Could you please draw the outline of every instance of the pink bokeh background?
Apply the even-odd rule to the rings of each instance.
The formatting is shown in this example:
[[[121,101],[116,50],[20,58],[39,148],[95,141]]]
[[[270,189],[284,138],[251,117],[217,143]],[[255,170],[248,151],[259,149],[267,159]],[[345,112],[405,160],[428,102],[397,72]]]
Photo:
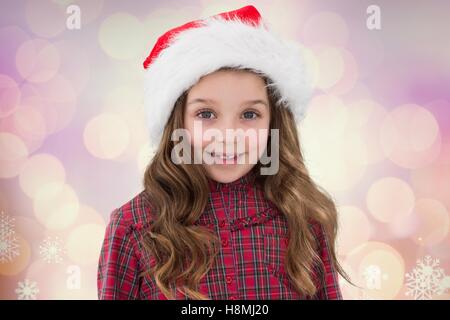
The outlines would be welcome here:
[[[340,228],[337,246],[340,260],[360,289],[341,282],[344,299],[450,299],[450,43],[448,39],[450,3],[442,1],[340,1],[184,1],[22,0],[1,2],[0,17],[0,299],[97,299],[96,274],[99,252],[110,213],[142,190],[142,175],[155,147],[147,132],[142,100],[143,61],[159,36],[169,29],[195,19],[253,4],[283,37],[303,45],[308,65],[313,72],[316,91],[303,122],[298,124],[303,151],[313,179],[332,195],[339,209]],[[366,26],[374,3],[379,10],[380,28],[372,30]],[[72,29],[70,17],[80,11],[80,28]]]

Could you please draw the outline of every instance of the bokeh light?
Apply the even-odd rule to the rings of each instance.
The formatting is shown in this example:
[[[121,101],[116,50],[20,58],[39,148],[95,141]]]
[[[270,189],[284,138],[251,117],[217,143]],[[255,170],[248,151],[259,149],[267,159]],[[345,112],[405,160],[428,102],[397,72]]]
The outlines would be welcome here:
[[[69,227],[75,220],[78,214],[79,208],[79,202],[78,197],[74,190],[69,185],[56,182],[51,182],[41,186],[34,192],[33,205],[35,215],[39,222],[43,224],[47,228],[51,230],[56,229],[63,229]]]
[[[144,173],[146,168],[151,161],[156,152],[156,147],[150,143],[145,143],[139,150],[137,160],[137,164],[138,170],[141,175],[141,177]]]
[[[32,105],[20,105],[11,117],[4,120],[9,122],[4,124],[4,129],[17,135],[22,139],[30,153],[32,153],[42,145],[47,135],[46,122],[41,112]]]
[[[144,52],[145,47],[146,35],[144,31],[143,24],[134,16],[127,13],[115,13],[107,18],[103,21],[99,31],[99,41],[101,47],[107,55],[113,58],[121,60],[136,58]]]
[[[19,182],[22,189],[25,194],[32,199],[35,198],[37,191],[44,185],[52,183],[56,185],[63,185],[65,182],[66,173],[63,164],[54,156],[50,154],[36,154],[29,158],[23,166],[19,176]],[[51,167],[51,171],[47,169]]]
[[[0,132],[0,178],[11,178],[17,176],[19,173],[28,156],[28,151],[26,146],[20,138],[15,135],[8,133],[4,132]]]
[[[382,121],[386,116],[387,112],[385,108],[375,101],[367,99],[355,100],[346,106],[350,115],[348,125],[351,129],[357,132],[358,136],[360,136],[364,142],[366,146],[367,157],[366,158],[368,164],[374,164],[386,159],[379,139],[378,133],[380,129]]]
[[[394,299],[402,288],[404,280],[405,268],[405,263],[403,258],[395,248],[385,243],[373,241],[365,243],[351,251],[347,256],[345,262],[351,266],[353,271],[352,278],[357,285],[363,288],[360,293],[365,299]]]
[[[58,50],[48,41],[40,39],[33,39],[22,44],[19,48],[16,55],[16,65],[17,69],[23,78],[31,82],[46,82],[57,74],[60,64],[60,56]]]
[[[66,8],[52,1],[39,1],[27,0],[25,7],[25,17],[28,25],[32,32],[41,37],[49,38],[57,36],[65,30],[66,26],[66,18],[67,16],[65,12]]]
[[[305,160],[311,173],[320,184],[328,190],[339,191],[347,190],[356,184],[362,177],[366,169],[367,162],[367,156],[366,145],[359,135],[352,128],[348,126],[350,115],[347,108],[339,97],[331,95],[321,95],[313,98],[309,107],[309,112],[299,128],[299,133],[304,151]]]
[[[67,242],[67,253],[72,262],[80,265],[97,264],[105,232],[105,224],[86,224],[76,228],[69,234]]]
[[[305,44],[309,46],[319,44],[324,44],[336,46],[344,46],[347,44],[349,36],[349,32],[347,24],[343,18],[339,14],[329,11],[327,12],[319,12],[306,20],[303,30],[303,39]]]
[[[419,199],[416,203],[414,210],[414,213],[419,221],[417,230],[413,238],[416,243],[420,245],[432,246],[438,244],[446,238],[449,230],[450,219],[448,211],[442,203],[432,199]]]
[[[339,217],[339,232],[337,244],[339,256],[347,254],[358,246],[369,240],[372,234],[371,226],[369,220],[364,212],[357,207],[347,206],[338,207]]]
[[[0,98],[1,96],[0,105],[0,118],[4,118],[13,113],[19,104],[20,103],[21,93],[16,82],[13,79],[6,75],[0,74]]]
[[[321,47],[315,49],[315,56],[318,62],[318,78],[317,85],[321,90],[326,90],[334,86],[343,76],[345,71],[345,67],[344,60],[342,56],[340,51],[336,48],[330,47]]]
[[[381,143],[386,156],[398,166],[411,169],[419,167],[429,163],[435,159],[439,153],[440,149],[440,142],[441,142],[438,123],[432,114],[421,106],[411,104],[400,106],[391,111],[385,119],[381,128],[380,135]]]
[[[130,135],[129,128],[123,119],[117,115],[113,114],[102,114],[92,119],[88,122],[84,131],[84,142],[87,149],[93,156],[104,159],[112,159],[118,157],[128,146]]]
[[[414,193],[410,186],[405,182],[398,178],[392,177],[385,177],[374,182],[368,190],[366,199],[367,207],[374,218],[382,222],[390,222],[396,217],[400,216],[401,217],[407,216],[411,214],[414,206],[415,198]]]
[[[142,189],[143,175],[157,148],[148,131],[143,100],[143,62],[160,36],[170,29],[190,21],[247,5],[245,1],[186,1],[176,4],[162,1],[136,2],[93,0],[12,1],[4,7],[0,36],[0,210],[14,219],[13,231],[18,250],[11,260],[0,262],[0,299],[16,299],[18,283],[37,283],[37,299],[97,299],[97,262],[106,227],[112,210],[121,206]],[[303,121],[297,124],[305,164],[312,179],[330,195],[338,211],[337,254],[342,266],[362,289],[352,286],[339,277],[344,299],[419,299],[418,295],[407,296],[408,288],[406,277],[427,255],[439,261],[444,274],[439,280],[440,292],[435,288],[426,298],[450,300],[450,98],[447,84],[450,77],[450,46],[445,31],[450,29],[447,4],[409,6],[406,11],[403,4],[390,2],[382,7],[381,30],[369,30],[365,24],[365,5],[360,3],[336,6],[308,1],[287,0],[282,2],[261,1],[254,4],[268,22],[267,26],[301,51],[315,91]],[[57,239],[61,247],[61,261],[46,258],[41,248],[46,239]],[[67,25],[70,5],[80,8],[80,29],[72,29]],[[437,271],[428,265],[420,278]]]

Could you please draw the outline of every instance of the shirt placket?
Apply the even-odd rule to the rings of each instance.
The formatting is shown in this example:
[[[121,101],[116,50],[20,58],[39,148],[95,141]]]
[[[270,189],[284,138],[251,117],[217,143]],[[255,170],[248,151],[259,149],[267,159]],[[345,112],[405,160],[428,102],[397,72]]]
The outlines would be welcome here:
[[[225,283],[227,287],[228,299],[233,300],[239,299],[236,277],[236,269],[233,246],[233,240],[230,225],[234,215],[230,211],[236,209],[230,206],[234,203],[234,192],[225,186],[222,190],[223,205],[225,216],[219,220],[219,234],[221,241],[222,251],[225,268]]]

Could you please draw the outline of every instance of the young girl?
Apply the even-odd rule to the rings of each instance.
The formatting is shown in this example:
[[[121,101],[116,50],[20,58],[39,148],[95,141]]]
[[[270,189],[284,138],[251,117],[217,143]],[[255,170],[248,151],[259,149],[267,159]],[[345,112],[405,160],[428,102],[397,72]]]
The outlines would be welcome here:
[[[98,294],[100,299],[342,299],[338,281],[338,273],[349,280],[336,258],[335,245],[337,226],[337,211],[331,198],[312,181],[304,164],[295,123],[302,119],[311,90],[301,53],[296,46],[286,43],[274,35],[252,5],[237,10],[219,14],[204,20],[193,21],[171,30],[160,37],[145,62],[145,100],[151,139],[160,143],[157,152],[145,172],[143,191],[127,203],[112,212],[105,236],[98,267]],[[260,133],[240,140],[240,150],[237,141],[244,131]],[[230,129],[241,132],[232,139],[224,132]],[[181,129],[186,134],[183,139],[176,139],[174,132]],[[174,152],[183,142],[189,145],[180,152]],[[219,133],[212,138],[205,134],[208,130]],[[200,157],[200,161],[185,161]]]

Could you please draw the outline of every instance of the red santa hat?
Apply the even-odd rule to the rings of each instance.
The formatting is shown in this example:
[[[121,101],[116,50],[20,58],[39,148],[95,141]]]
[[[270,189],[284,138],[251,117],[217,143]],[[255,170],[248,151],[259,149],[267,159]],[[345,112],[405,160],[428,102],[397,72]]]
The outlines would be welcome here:
[[[299,46],[283,40],[270,30],[268,22],[263,20],[257,9],[253,6],[246,6],[236,10],[222,13],[200,20],[191,21],[168,31],[159,37],[150,54],[143,63],[145,69],[144,82],[144,103],[151,141],[158,143],[176,101],[183,92],[187,90],[199,81],[201,77],[216,71],[222,67],[249,68],[270,78],[280,94],[280,98],[277,102],[277,106],[288,106],[292,111],[297,122],[304,118],[306,107],[311,94],[311,81],[306,69],[303,53]]]

